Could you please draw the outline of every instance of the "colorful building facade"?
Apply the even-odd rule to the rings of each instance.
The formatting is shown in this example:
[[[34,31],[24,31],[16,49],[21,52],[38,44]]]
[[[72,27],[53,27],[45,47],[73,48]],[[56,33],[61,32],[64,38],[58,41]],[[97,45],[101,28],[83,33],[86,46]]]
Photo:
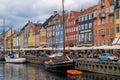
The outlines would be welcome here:
[[[75,11],[71,11],[68,15],[66,22],[67,21],[66,26],[65,30],[66,28],[65,34],[66,32],[65,37],[66,35],[65,41],[65,45],[68,46],[77,46],[78,44],[78,17],[80,14],[80,12]]]
[[[54,34],[55,32],[54,36],[55,42],[55,47],[58,48],[62,48],[63,46],[63,29],[62,16],[61,15],[57,15],[54,19],[55,24],[54,27]]]
[[[20,48],[19,43],[20,42],[19,39],[19,33],[17,32],[13,37],[13,48],[15,49],[19,49]]]
[[[42,26],[40,30],[40,36],[39,34],[40,38],[40,47],[45,48],[46,46],[46,28]]]
[[[91,6],[93,7],[90,7],[87,9],[83,11],[81,11],[80,16],[78,18],[78,23],[79,21],[78,26],[78,45],[80,46],[84,46],[82,45],[87,46],[92,46],[93,44],[93,24],[94,18],[93,20],[94,16],[97,16],[95,15],[94,14],[95,9],[96,11],[96,6]]]
[[[5,34],[4,41],[4,47],[5,49],[10,48],[10,42],[12,41],[9,40],[11,35],[15,32],[12,28],[10,28],[5,32],[4,36]],[[9,45],[8,46],[8,44],[9,44]]]
[[[46,30],[46,39],[47,47],[50,47],[55,46],[54,43],[54,23],[53,19],[58,15],[57,12],[53,12],[55,13],[49,17],[45,22],[43,25],[44,28],[45,26]]]
[[[29,48],[34,47],[35,47],[35,26],[32,26],[29,33],[28,42],[28,46]]]
[[[24,36],[23,32],[20,32],[19,38],[20,44],[19,42],[20,48],[24,48]]]
[[[114,31],[115,33],[114,28],[114,0],[99,0],[97,7],[96,15],[97,15],[95,20],[94,21],[94,29],[93,27],[94,33],[94,45],[97,46],[108,45],[112,45],[112,42],[114,38],[115,34]]]
[[[120,45],[120,0],[116,0],[115,5],[116,3],[115,7],[115,11],[114,15],[115,15],[114,17],[115,21],[114,19],[115,23],[115,37],[113,42],[112,45]]]
[[[42,24],[39,23],[34,25],[38,28],[37,29],[35,33],[35,38],[36,42],[35,40],[36,46],[36,47],[40,47],[40,29],[42,25]]]
[[[27,21],[29,22],[23,27],[24,40],[24,48],[28,48],[28,39],[31,27],[34,26],[34,23],[30,22],[32,21]]]

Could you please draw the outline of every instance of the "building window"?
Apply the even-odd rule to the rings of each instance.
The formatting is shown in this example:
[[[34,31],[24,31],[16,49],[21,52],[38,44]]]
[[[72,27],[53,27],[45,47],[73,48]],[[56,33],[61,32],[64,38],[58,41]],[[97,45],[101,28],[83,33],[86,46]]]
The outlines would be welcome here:
[[[116,19],[119,19],[119,11],[116,11]]]
[[[106,18],[106,23],[108,23],[108,18]]]
[[[92,33],[89,33],[89,41],[92,41]]]
[[[85,20],[88,20],[87,15],[85,15]]]
[[[87,16],[87,20],[89,20],[89,13]]]
[[[92,27],[92,23],[89,23],[89,29],[93,28]]]
[[[113,16],[110,17],[110,22],[113,22],[114,20]]]
[[[84,34],[81,34],[81,41],[84,41]]]
[[[92,14],[90,12],[89,17],[89,19],[92,19]]]
[[[98,21],[98,25],[100,25],[100,18]]]
[[[114,6],[112,6],[114,5],[110,6],[110,13],[113,13],[114,11]]]
[[[119,24],[117,24],[116,27],[116,33],[119,33],[120,32],[119,28]]]
[[[84,21],[84,16],[82,16],[82,21]]]
[[[94,11],[94,17],[96,17],[96,11]]]
[[[100,35],[105,35],[105,33],[104,29],[101,29],[100,31]]]
[[[85,29],[88,29],[88,24],[86,22],[85,27]]]
[[[104,29],[101,30],[101,35],[104,35],[105,33]]]
[[[85,33],[85,41],[88,41],[89,37],[88,38],[89,34],[87,33]]]
[[[104,19],[102,19],[102,24],[104,24]]]
[[[114,28],[110,28],[110,34],[114,34]]]
[[[84,15],[84,20],[82,21],[85,21],[85,17]]]
[[[101,35],[101,31],[100,33],[101,30],[98,30],[98,35]]]
[[[110,12],[109,11],[108,7],[107,9],[106,7],[106,13]]]
[[[80,27],[82,27],[82,30],[84,30],[84,24]]]
[[[106,29],[106,34],[109,34],[109,29]]]

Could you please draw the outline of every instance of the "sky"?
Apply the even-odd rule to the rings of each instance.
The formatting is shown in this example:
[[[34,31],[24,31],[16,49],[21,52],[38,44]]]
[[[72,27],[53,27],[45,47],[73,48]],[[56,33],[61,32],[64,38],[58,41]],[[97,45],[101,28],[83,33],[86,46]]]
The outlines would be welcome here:
[[[61,13],[62,9],[62,0],[0,0],[0,32],[2,32],[3,28],[3,19],[5,19],[5,27],[6,31],[9,27],[11,27],[16,30],[20,30],[28,21],[29,20],[33,22],[45,23],[44,22],[48,17],[49,19],[49,16],[53,14],[53,11],[58,11],[56,12]],[[65,7],[65,11],[70,12],[71,10],[74,11],[81,11],[79,10],[87,8],[93,5],[96,5],[98,2],[98,0],[65,0],[65,4],[64,2]]]

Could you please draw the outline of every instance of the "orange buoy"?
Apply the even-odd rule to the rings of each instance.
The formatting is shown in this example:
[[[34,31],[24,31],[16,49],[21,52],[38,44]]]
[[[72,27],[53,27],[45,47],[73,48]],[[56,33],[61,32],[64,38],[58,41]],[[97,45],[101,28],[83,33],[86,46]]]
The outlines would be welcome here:
[[[77,70],[67,70],[67,74],[72,75],[82,75],[82,72]]]

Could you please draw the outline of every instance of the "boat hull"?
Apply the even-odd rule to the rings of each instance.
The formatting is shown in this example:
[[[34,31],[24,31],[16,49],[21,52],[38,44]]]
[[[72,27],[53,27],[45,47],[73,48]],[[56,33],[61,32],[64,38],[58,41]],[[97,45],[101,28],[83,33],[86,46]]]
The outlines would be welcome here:
[[[73,61],[64,61],[66,62],[55,63],[53,64],[45,63],[45,68],[49,71],[53,71],[56,72],[54,71],[61,72],[65,72],[70,69],[74,69],[75,67],[75,62]]]
[[[5,61],[9,63],[22,63],[26,62],[26,58],[5,58]]]

